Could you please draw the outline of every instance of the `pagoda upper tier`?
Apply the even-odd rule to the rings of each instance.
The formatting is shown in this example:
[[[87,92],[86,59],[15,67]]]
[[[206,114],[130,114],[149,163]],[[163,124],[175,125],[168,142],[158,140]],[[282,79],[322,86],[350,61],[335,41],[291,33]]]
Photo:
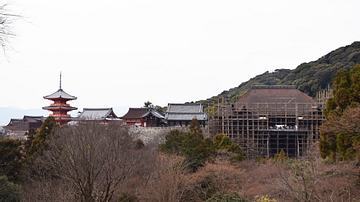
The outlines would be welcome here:
[[[54,100],[58,100],[60,99],[65,100],[69,101],[67,100],[76,100],[77,98],[77,97],[70,95],[64,91],[60,88],[59,90],[49,95],[45,96],[44,95],[44,99]]]
[[[75,107],[69,106],[71,105],[66,102],[70,100],[75,100],[78,98],[77,97],[70,95],[64,91],[60,88],[59,90],[49,95],[42,97],[45,99],[52,100],[53,102],[54,103],[49,106],[47,106],[43,107],[44,110],[48,110],[52,112],[53,113],[49,115],[54,117],[57,123],[57,124],[62,125],[67,123],[72,120],[72,118],[68,112],[73,110],[77,110],[77,108]]]

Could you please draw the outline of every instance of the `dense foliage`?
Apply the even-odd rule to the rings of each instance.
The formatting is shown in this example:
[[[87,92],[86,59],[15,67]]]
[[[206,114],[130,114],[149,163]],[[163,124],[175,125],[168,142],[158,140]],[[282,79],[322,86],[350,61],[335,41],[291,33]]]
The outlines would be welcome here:
[[[327,119],[326,123],[321,126],[321,139],[319,145],[321,152],[321,156],[324,158],[328,157],[332,160],[340,159],[341,160],[346,160],[355,158],[360,159],[360,92],[360,64],[356,64],[350,71],[346,70],[342,70],[337,73],[334,82],[333,98],[328,100],[324,113]]]
[[[22,157],[23,157],[22,153],[21,142],[20,140],[8,139],[3,139],[5,140],[0,140],[0,176],[8,176],[6,177],[13,181],[17,180],[18,176],[23,164]]]
[[[42,152],[42,151],[46,146],[46,141],[50,136],[51,132],[52,133],[56,126],[56,122],[54,118],[55,117],[49,116],[48,119],[47,117],[37,133],[34,139],[31,143],[31,145],[28,150],[27,153],[29,156],[35,156]]]
[[[203,167],[207,161],[211,161],[215,154],[215,148],[212,142],[207,139],[204,139],[203,132],[197,119],[193,119],[189,127],[189,131],[172,130],[169,134],[165,136],[166,141],[158,146],[159,147],[159,151],[170,154],[180,155],[186,157],[183,163],[189,171],[195,172],[199,167]]]
[[[159,150],[161,152],[173,155],[180,155],[186,158],[183,163],[188,169],[194,172],[198,170],[198,168],[203,167],[207,161],[213,161],[217,154],[223,154],[225,150],[225,152],[231,162],[240,162],[246,159],[240,146],[230,140],[227,136],[223,134],[217,134],[212,141],[210,138],[204,138],[203,132],[197,119],[193,119],[189,127],[189,131],[171,130],[165,137],[166,141],[158,146]]]
[[[350,45],[343,47],[341,47],[327,54],[315,61],[303,63],[294,69],[293,70],[287,69],[277,69],[271,72],[268,71],[249,80],[240,84],[238,87],[233,88],[224,91],[218,95],[198,102],[205,104],[207,106],[211,106],[217,103],[220,97],[224,97],[225,99],[233,102],[240,98],[242,94],[251,88],[251,85],[295,85],[298,90],[312,97],[315,97],[317,92],[327,88],[329,84],[332,88],[332,82],[335,77],[337,71],[342,70],[350,70],[355,64],[360,63],[360,42],[355,42]]]
[[[20,202],[22,198],[22,192],[23,192],[20,186],[12,182],[8,181],[7,177],[5,176],[0,176],[0,202]]]

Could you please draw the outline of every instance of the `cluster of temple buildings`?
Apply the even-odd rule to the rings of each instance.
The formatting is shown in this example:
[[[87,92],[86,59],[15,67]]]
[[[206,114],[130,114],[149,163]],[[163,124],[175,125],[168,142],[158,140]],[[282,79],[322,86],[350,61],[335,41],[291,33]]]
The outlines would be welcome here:
[[[126,125],[136,127],[156,127],[179,126],[188,126],[193,118],[197,118],[202,126],[205,126],[209,116],[204,112],[202,104],[189,103],[183,104],[169,103],[165,113],[160,112],[153,108],[130,108],[126,114],[120,117],[115,114],[113,108],[84,108],[82,112],[79,113],[77,117],[71,117],[70,112],[78,108],[71,106],[68,102],[78,98],[65,92],[61,87],[61,76],[60,79],[60,88],[55,92],[49,95],[44,96],[43,98],[53,102],[48,106],[42,108],[51,112],[50,116],[54,117],[58,125],[68,124],[70,122],[74,122],[84,120],[89,120],[100,121],[106,123],[116,121],[123,121]],[[13,131],[26,131],[32,128],[39,129],[46,117],[40,116],[25,116],[21,119],[11,119],[8,125],[3,128]]]
[[[203,105],[196,103],[169,103],[165,113],[160,112],[153,108],[129,108],[128,112],[122,116],[117,116],[112,108],[85,108],[79,113],[77,117],[71,117],[69,112],[78,108],[72,106],[67,102],[78,99],[62,90],[60,81],[60,88],[55,92],[43,98],[53,102],[49,105],[42,108],[51,112],[50,116],[54,117],[58,125],[62,125],[82,120],[94,120],[106,123],[116,121],[121,121],[128,126],[133,127],[170,127],[177,126],[184,127],[189,126],[192,119],[196,118],[205,129],[210,137],[216,134],[221,133],[225,134],[242,147],[246,157],[272,156],[284,150],[288,156],[295,157],[299,157],[315,142],[319,139],[319,127],[324,122],[324,118],[322,114],[322,104],[316,101],[298,90],[293,86],[253,86],[247,93],[234,103],[227,103],[224,101],[217,103],[215,112],[210,120],[208,113],[204,112]],[[9,124],[5,128],[12,130],[22,130],[26,131],[30,128],[39,128],[45,118],[40,116],[24,116],[23,119],[11,119]]]

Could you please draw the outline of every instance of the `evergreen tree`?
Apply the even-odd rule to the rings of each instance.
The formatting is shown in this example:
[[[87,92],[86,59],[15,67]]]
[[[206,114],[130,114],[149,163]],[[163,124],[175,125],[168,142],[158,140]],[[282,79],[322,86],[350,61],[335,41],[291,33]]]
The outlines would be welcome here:
[[[22,190],[20,186],[12,182],[8,181],[7,177],[5,176],[0,176],[0,202],[20,202],[22,198]]]
[[[189,127],[189,131],[185,131],[173,130],[165,136],[166,141],[158,146],[159,151],[170,154],[179,155],[186,157],[183,163],[188,170],[192,172],[196,172],[198,168],[204,166],[207,161],[212,161],[216,153],[216,149],[212,142],[209,138],[204,139],[203,133],[200,125],[198,119],[193,119]]]
[[[180,150],[182,143],[183,138],[184,140],[184,132],[183,132],[179,130],[171,130],[165,137],[165,142],[160,144],[159,145],[158,147],[159,151],[164,153],[171,154],[180,155]]]
[[[29,151],[30,148],[32,143],[36,136],[37,132],[34,128],[30,128],[32,129],[29,129],[29,131],[25,133],[26,139],[26,141],[24,143],[24,148],[26,152]]]
[[[240,146],[234,142],[230,140],[230,138],[224,134],[217,134],[214,138],[213,140],[214,144],[218,150],[224,150],[232,153],[235,154],[234,156],[230,158],[230,161],[233,162],[239,162],[245,160],[245,157],[242,150]]]
[[[35,156],[42,152],[45,148],[46,146],[46,140],[48,139],[55,128],[57,126],[54,117],[50,116],[47,118],[46,118],[44,122],[40,128],[31,144],[31,145],[27,153],[30,156]]]
[[[17,139],[6,139],[4,140],[0,140],[0,175],[6,175],[10,180],[15,181],[17,180],[18,176],[23,164],[22,159],[22,154],[21,141]]]
[[[332,160],[337,160],[335,159],[344,160],[351,159],[357,156],[360,157],[359,144],[358,140],[360,139],[359,130],[356,129],[360,127],[360,122],[355,120],[359,120],[360,112],[360,64],[356,64],[350,71],[344,70],[337,72],[334,82],[333,98],[328,100],[324,112],[327,122],[322,125],[320,129],[320,140],[319,142],[320,154],[322,158],[329,158]]]

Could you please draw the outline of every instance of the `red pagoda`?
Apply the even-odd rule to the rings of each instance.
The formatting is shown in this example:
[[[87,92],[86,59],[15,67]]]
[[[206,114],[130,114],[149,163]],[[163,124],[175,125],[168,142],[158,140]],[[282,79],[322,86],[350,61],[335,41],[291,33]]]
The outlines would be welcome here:
[[[75,107],[70,106],[70,104],[67,104],[67,101],[74,100],[78,99],[77,98],[77,97],[70,95],[61,89],[61,75],[60,73],[60,86],[59,90],[49,95],[45,96],[44,95],[44,99],[52,100],[54,103],[49,106],[43,107],[44,110],[48,110],[52,112],[53,113],[49,115],[55,118],[57,124],[62,125],[67,123],[72,120],[72,118],[68,112],[73,110],[77,110],[77,108]]]

